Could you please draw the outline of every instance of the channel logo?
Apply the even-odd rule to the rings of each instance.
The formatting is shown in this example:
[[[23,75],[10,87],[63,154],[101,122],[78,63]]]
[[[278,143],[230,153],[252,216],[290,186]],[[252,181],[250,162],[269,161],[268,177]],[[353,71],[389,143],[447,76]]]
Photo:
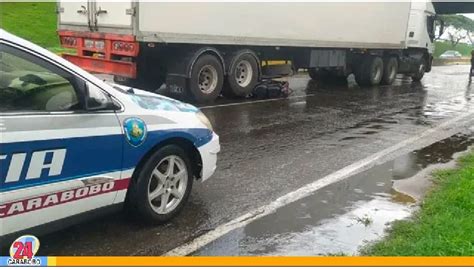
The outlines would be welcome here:
[[[7,263],[8,266],[42,266],[42,259],[35,257],[35,256],[38,251],[40,246],[40,242],[38,238],[32,235],[25,235],[18,238],[11,244],[10,249],[10,258],[8,258]]]

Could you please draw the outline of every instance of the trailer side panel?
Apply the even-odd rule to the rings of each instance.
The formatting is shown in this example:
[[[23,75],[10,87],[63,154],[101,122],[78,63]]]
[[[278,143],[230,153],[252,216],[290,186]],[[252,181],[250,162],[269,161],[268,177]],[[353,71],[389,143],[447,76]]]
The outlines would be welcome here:
[[[386,2],[380,3],[374,2],[358,3],[342,2],[302,3],[216,3],[166,3],[140,2],[138,6],[138,40],[152,42],[237,45],[317,47],[348,48],[405,48],[406,29],[410,11],[410,2]]]

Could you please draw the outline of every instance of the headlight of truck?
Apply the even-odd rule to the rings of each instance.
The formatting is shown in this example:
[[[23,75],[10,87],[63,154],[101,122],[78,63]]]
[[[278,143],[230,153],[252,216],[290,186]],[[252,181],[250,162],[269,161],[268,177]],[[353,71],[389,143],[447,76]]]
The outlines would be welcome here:
[[[196,113],[197,118],[210,130],[213,131],[213,129],[212,125],[207,117],[200,111]]]

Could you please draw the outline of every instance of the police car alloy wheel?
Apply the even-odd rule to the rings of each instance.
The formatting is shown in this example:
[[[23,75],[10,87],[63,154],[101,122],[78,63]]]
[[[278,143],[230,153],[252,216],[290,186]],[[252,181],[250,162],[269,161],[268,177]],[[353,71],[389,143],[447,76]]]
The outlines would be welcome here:
[[[136,180],[131,184],[135,184],[130,191],[135,193],[130,198],[132,203],[141,215],[152,222],[159,223],[169,220],[181,210],[188,198],[192,187],[193,179],[191,163],[188,157],[183,149],[174,145],[168,145],[154,152],[139,172]]]
[[[171,155],[160,161],[153,171],[149,179],[148,198],[150,205],[155,212],[159,214],[166,214],[173,211],[181,201],[184,196],[187,186],[188,172],[183,160],[179,156]]]

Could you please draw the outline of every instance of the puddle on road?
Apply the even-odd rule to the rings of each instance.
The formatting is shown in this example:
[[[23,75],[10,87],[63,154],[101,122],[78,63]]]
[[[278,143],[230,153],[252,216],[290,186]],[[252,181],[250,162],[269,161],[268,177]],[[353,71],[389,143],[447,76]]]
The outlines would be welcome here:
[[[367,139],[371,135],[379,133],[381,131],[390,129],[390,126],[395,126],[400,124],[401,122],[408,121],[412,122],[416,125],[430,125],[438,120],[451,117],[463,111],[468,111],[472,109],[471,101],[472,96],[469,84],[464,96],[458,96],[442,102],[428,103],[421,106],[417,106],[393,113],[379,116],[378,118],[358,123],[348,129],[351,131],[347,133],[345,137],[340,138],[339,141],[342,141],[358,139]]]
[[[413,197],[396,191],[392,188],[394,181],[403,179],[411,178],[424,169],[435,164],[446,163],[452,160],[454,154],[465,151],[474,143],[474,136],[470,134],[459,134],[443,140],[422,149],[414,151],[355,175],[343,181],[331,185],[319,190],[307,197],[280,208],[273,213],[257,220],[242,228],[237,229],[216,240],[193,254],[198,256],[231,255],[282,255],[286,256],[342,254],[351,255],[356,255],[361,247],[371,241],[379,239],[383,236],[385,230],[391,222],[406,218],[411,215],[416,208],[416,202]]]

